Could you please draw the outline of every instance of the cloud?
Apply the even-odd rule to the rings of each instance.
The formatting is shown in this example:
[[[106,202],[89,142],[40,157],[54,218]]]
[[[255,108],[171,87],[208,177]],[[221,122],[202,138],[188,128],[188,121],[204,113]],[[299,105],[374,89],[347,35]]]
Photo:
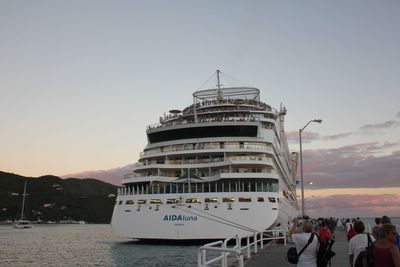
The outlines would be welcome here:
[[[400,110],[396,115],[397,118],[400,118]]]
[[[323,136],[322,139],[325,140],[335,140],[345,138],[350,136],[354,134],[355,133],[349,132],[345,133],[342,133],[334,135],[327,136]]]
[[[303,159],[304,177],[305,183],[314,182],[310,189],[325,188],[358,188],[395,187],[400,187],[400,150],[395,151],[390,154],[381,154],[388,148],[395,148],[400,146],[400,143],[388,143],[372,142],[347,146],[331,149],[307,150],[303,152]],[[299,168],[298,170],[298,178],[299,176]]]
[[[400,126],[400,122],[394,120],[390,120],[382,123],[372,124],[368,124],[361,127],[358,129],[364,132],[367,131],[374,131],[384,129],[395,128]]]
[[[394,120],[390,120],[382,123],[372,124],[368,124],[360,127],[357,131],[334,134],[334,135],[321,136],[317,133],[308,131],[302,133],[302,143],[310,143],[317,140],[330,141],[335,140],[342,139],[358,134],[370,134],[375,133],[380,130],[386,130],[395,128],[400,127],[400,122]],[[287,139],[289,143],[295,144],[299,143],[299,135],[298,131],[292,131],[286,133]],[[397,117],[400,117],[400,112],[398,112]]]
[[[302,133],[302,143],[309,143],[313,141],[321,139],[319,133],[307,131]],[[297,131],[286,132],[286,137],[289,143],[299,143],[299,132]]]
[[[364,195],[332,195],[327,197],[311,199],[307,202],[307,208],[312,209],[320,209],[329,206],[344,209],[351,208],[368,207],[372,208],[389,207],[398,207],[400,208],[399,204],[400,200],[400,195],[396,194],[372,195],[368,194]]]
[[[65,178],[71,178],[69,177],[78,178],[92,178],[116,185],[121,185],[121,182],[124,174],[126,174],[132,171],[135,165],[136,164],[131,164],[121,167],[114,168],[106,170],[95,170],[85,171],[78,173],[63,175],[60,177]]]
[[[335,195],[319,198],[313,198],[307,199],[305,206],[306,210],[306,213],[313,217],[330,217],[334,214],[341,217],[347,217],[351,218],[356,217],[380,217],[383,215],[387,215],[391,217],[397,217],[400,212],[400,194],[388,194],[376,195],[368,194],[360,195],[342,194],[340,195]]]

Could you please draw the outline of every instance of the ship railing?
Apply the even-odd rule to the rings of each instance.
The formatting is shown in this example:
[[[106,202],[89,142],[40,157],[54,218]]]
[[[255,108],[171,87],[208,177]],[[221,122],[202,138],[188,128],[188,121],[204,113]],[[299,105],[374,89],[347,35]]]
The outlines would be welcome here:
[[[242,246],[242,239],[237,234],[222,241],[218,241],[207,244],[199,248],[198,252],[197,263],[197,267],[205,267],[216,266],[215,264],[219,264],[218,266],[225,267],[233,265],[240,267],[244,267],[244,258],[250,258],[252,254],[257,253],[259,249],[263,249],[265,245],[274,243],[280,240],[283,240],[285,246],[287,245],[288,231],[288,227],[275,227],[272,229],[254,233],[243,238],[246,240],[246,245]],[[231,247],[227,247],[230,242]],[[221,252],[216,254],[215,252]]]
[[[262,118],[254,116],[233,117],[223,116],[219,117],[207,118],[202,118],[198,120],[198,123],[220,122],[222,121],[233,122],[249,121],[253,122],[256,121],[260,121],[263,119]],[[157,123],[152,124],[147,126],[147,130],[169,126],[191,124],[195,123],[194,119],[189,120],[183,119],[185,120],[179,120],[176,118],[173,120]]]
[[[152,155],[157,154],[173,152],[196,150],[222,149],[234,149],[253,150],[257,150],[261,152],[266,152],[273,153],[273,147],[270,146],[266,144],[247,144],[243,146],[239,144],[226,144],[225,143],[223,147],[221,147],[220,143],[216,143],[212,144],[196,144],[193,148],[193,145],[189,146],[176,146],[166,147],[161,150],[160,148],[156,149],[154,149],[144,152],[144,151],[140,153],[140,157],[143,158],[143,157]]]

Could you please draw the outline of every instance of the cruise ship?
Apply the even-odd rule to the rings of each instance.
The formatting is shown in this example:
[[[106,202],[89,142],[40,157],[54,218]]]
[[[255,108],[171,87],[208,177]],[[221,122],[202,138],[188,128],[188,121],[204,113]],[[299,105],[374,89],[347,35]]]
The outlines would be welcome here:
[[[182,109],[171,110],[160,118],[158,123],[147,127],[147,143],[132,172],[124,175],[116,200],[111,223],[113,232],[118,236],[131,239],[152,240],[211,240],[227,238],[237,234],[241,237],[279,225],[284,226],[299,214],[296,196],[296,185],[297,153],[290,153],[284,129],[284,120],[287,108],[281,106],[278,110],[260,100],[260,90],[252,87],[223,87],[220,82],[221,73],[218,69],[215,75],[216,85],[214,89],[199,90],[193,93],[193,103]]]

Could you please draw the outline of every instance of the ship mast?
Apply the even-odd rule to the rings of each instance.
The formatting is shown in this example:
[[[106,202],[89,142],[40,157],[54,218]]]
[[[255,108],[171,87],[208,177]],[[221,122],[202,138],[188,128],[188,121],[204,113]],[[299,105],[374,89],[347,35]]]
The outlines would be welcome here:
[[[217,69],[216,71],[217,79],[217,100],[222,100],[222,93],[221,89],[220,76],[220,70]]]
[[[217,88],[220,89],[221,84],[220,83],[220,75],[219,77],[220,73],[220,70],[216,70],[217,76]],[[217,90],[219,91],[221,90]]]

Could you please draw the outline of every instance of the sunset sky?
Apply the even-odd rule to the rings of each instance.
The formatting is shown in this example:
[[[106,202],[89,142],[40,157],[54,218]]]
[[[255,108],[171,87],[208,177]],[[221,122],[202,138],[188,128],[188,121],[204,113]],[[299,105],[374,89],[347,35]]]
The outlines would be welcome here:
[[[93,1],[10,1],[0,0],[0,124],[0,170],[35,177],[49,174],[66,177],[96,177],[119,185],[122,173],[130,170],[146,143],[145,126],[158,122],[158,118],[170,109],[182,109],[191,104],[193,94],[218,69],[233,79],[261,89],[261,100],[277,108],[287,106],[286,129],[292,151],[299,151],[298,130],[313,119],[320,118],[324,122],[309,124],[303,133],[304,172],[306,195],[306,212],[314,216],[359,217],[388,215],[400,217],[400,2],[363,0],[347,1],[237,1],[233,0],[209,1]]]

